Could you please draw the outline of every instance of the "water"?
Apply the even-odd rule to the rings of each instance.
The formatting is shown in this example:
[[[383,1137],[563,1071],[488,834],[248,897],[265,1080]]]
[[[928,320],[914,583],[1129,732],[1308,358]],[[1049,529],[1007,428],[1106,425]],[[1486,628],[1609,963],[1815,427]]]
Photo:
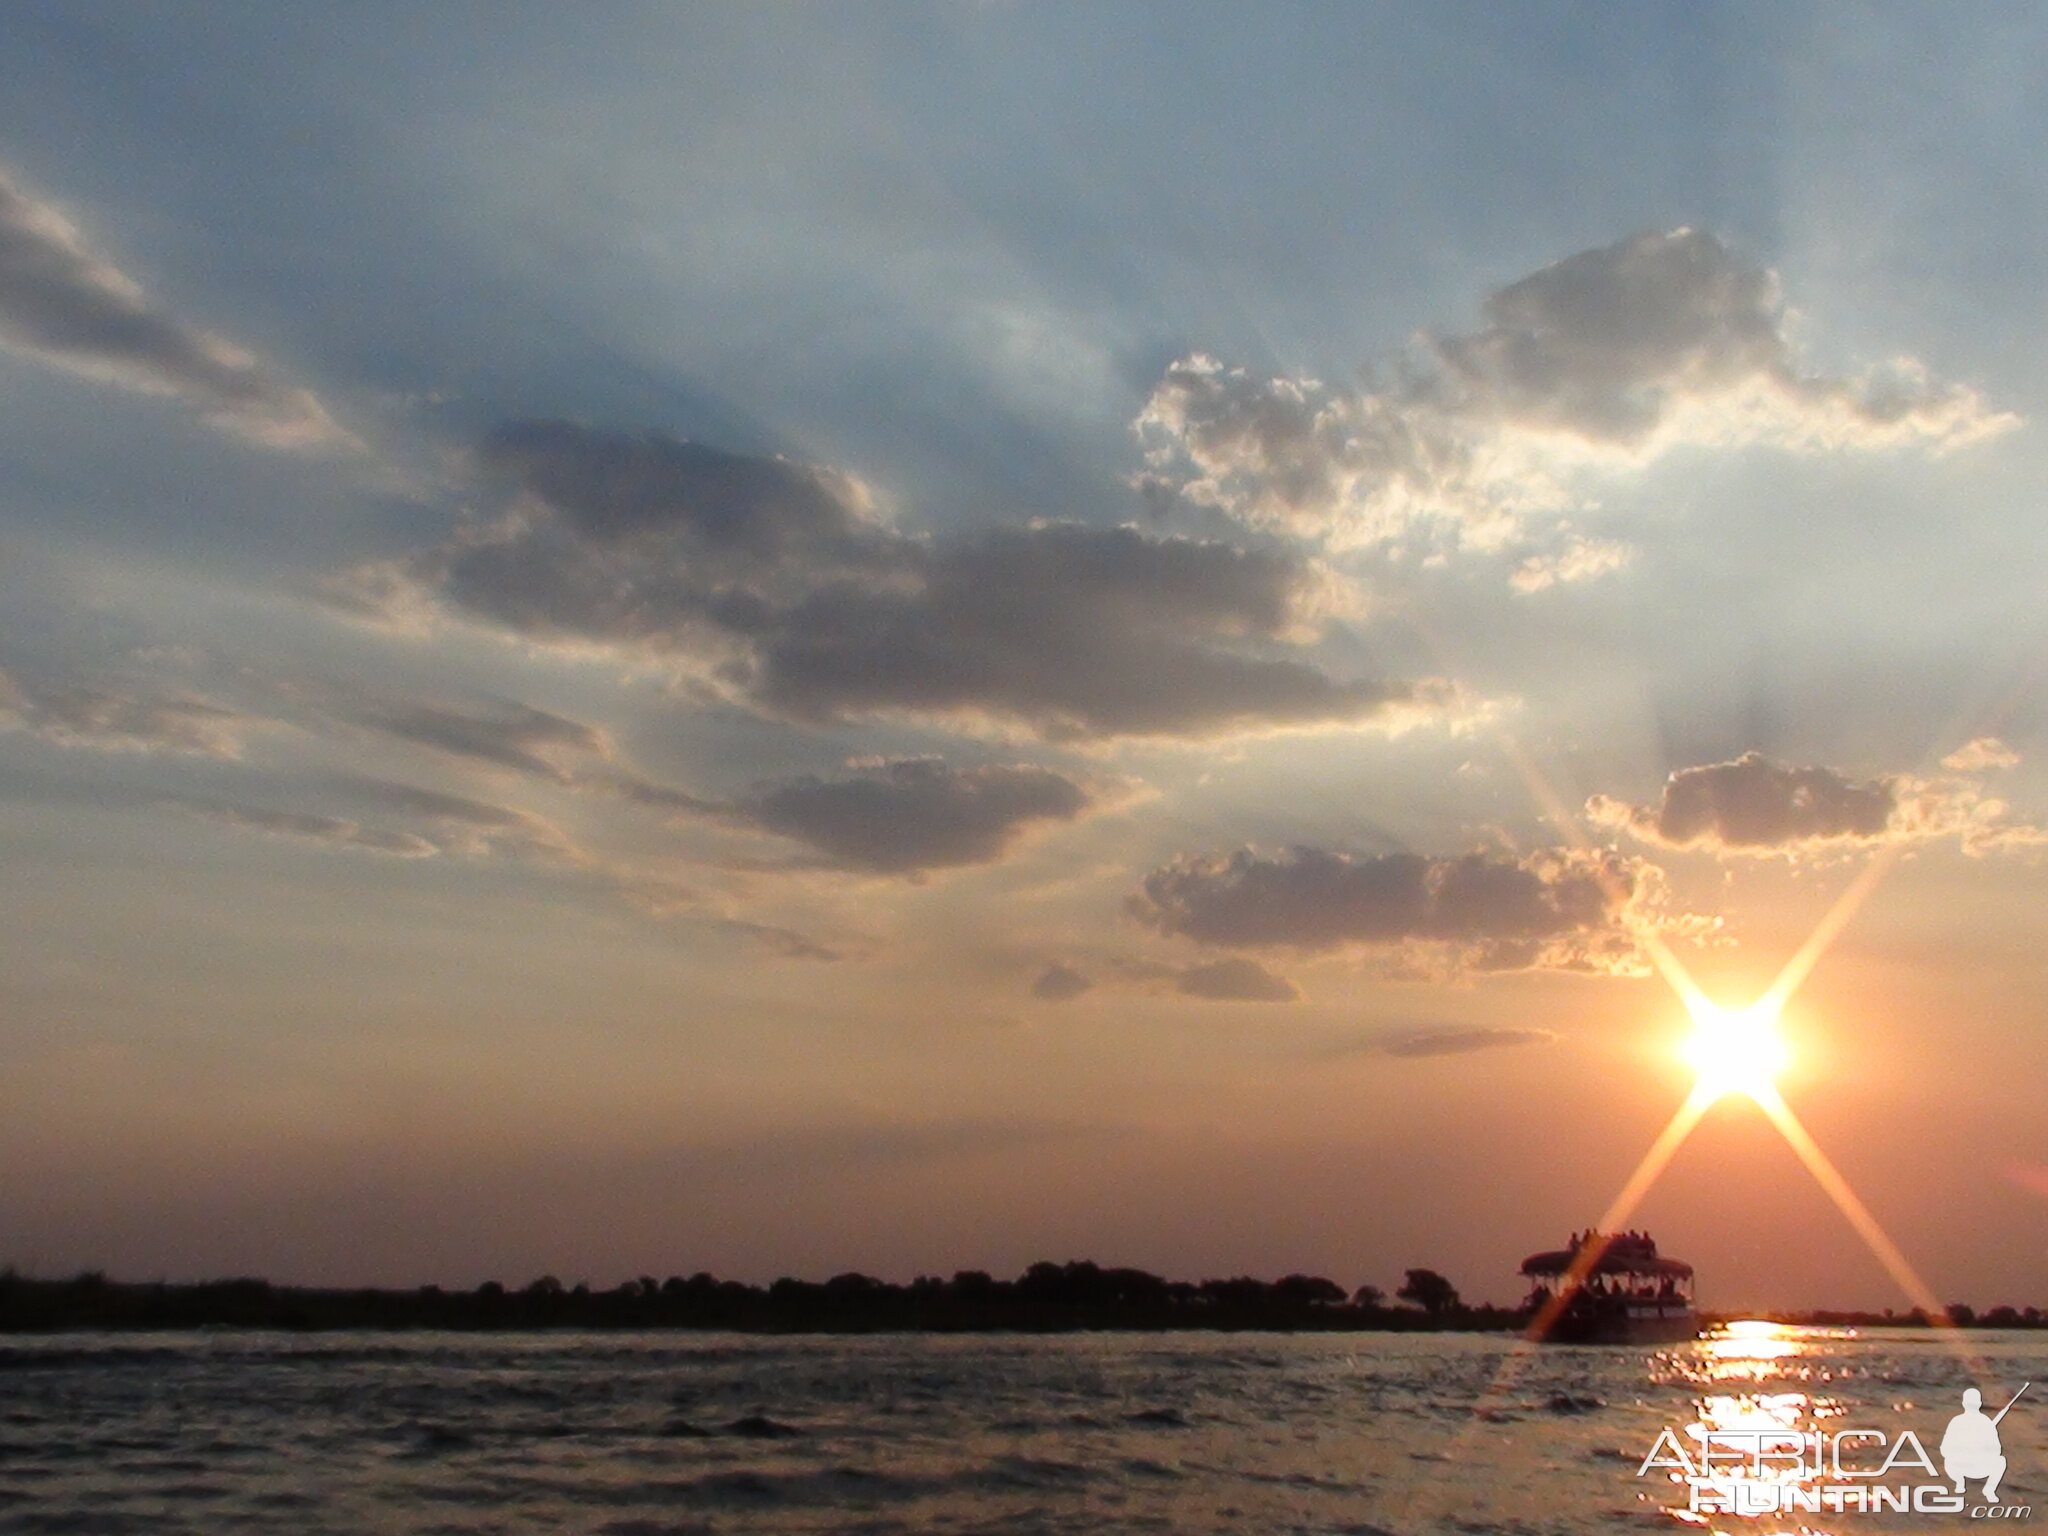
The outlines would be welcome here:
[[[1967,1378],[1954,1350],[1925,1331],[1795,1332],[1661,1349],[1529,1348],[1477,1335],[1115,1335],[831,1338],[712,1335],[70,1335],[0,1340],[0,1531],[145,1533],[602,1533],[606,1536],[824,1532],[1585,1532],[1714,1529],[1751,1533],[1960,1530],[1968,1515],[1822,1515],[1677,1523],[1665,1507],[1686,1497],[1667,1477],[1634,1475],[1662,1426],[1763,1414],[1799,1427],[1912,1426],[1932,1453]],[[2006,1418],[2004,1507],[2048,1505],[2048,1391]],[[2025,1333],[1973,1333],[1994,1410],[2021,1380],[2048,1382],[2048,1337]]]

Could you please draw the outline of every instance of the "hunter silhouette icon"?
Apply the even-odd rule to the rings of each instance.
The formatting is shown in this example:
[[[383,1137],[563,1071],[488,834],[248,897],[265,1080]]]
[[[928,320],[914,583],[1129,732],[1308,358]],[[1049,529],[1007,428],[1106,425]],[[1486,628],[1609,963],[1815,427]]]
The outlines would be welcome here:
[[[1983,1493],[1986,1501],[1998,1502],[1997,1488],[2007,1467],[1997,1426],[2027,1388],[2027,1382],[1994,1418],[1982,1413],[1982,1394],[1976,1387],[1967,1388],[1962,1396],[1963,1412],[1952,1418],[1939,1445],[1946,1474],[1954,1481],[1956,1492],[1963,1493],[1966,1480],[1985,1479]]]

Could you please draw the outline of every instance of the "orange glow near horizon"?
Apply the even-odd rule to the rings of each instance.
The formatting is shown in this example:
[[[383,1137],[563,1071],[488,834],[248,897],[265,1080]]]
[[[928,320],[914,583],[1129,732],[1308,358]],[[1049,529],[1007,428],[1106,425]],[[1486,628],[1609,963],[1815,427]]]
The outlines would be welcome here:
[[[1787,1103],[1774,1081],[1790,1057],[1777,1028],[1781,1008],[1876,884],[1888,862],[1874,860],[1851,885],[1757,1003],[1731,1010],[1710,1001],[1666,947],[1660,946],[1659,967],[1694,1018],[1695,1028],[1682,1053],[1699,1074],[1694,1087],[1644,1154],[1604,1212],[1596,1231],[1619,1231],[1713,1104],[1733,1093],[1753,1100],[1901,1291],[1938,1327],[1949,1324],[1945,1309]],[[1567,1284],[1544,1306],[1530,1326],[1529,1336],[1540,1340],[1569,1296]],[[1569,1278],[1577,1282],[1598,1258],[1597,1250],[1588,1252]]]
[[[1785,962],[1768,988],[1746,1008],[1728,1009],[1710,999],[1672,948],[1653,928],[1638,933],[1639,948],[1694,1021],[1694,1031],[1681,1052],[1697,1073],[1694,1087],[1624,1181],[1594,1231],[1619,1232],[1713,1104],[1734,1092],[1755,1102],[1891,1278],[1925,1315],[1959,1341],[1946,1311],[1782,1097],[1775,1080],[1791,1058],[1777,1026],[1785,1008],[1897,862],[1903,843],[1881,844]],[[1500,745],[1536,804],[1576,848],[1591,852],[1593,845],[1579,819],[1511,731],[1502,733]],[[1602,1253],[1601,1245],[1589,1243],[1526,1331],[1529,1340],[1540,1340]],[[1629,895],[1616,875],[1602,880],[1618,909]],[[1449,653],[1437,636],[1421,630],[1423,639],[1446,661]],[[1958,1350],[1973,1375],[1982,1374],[1973,1354],[1958,1341]]]
[[[1694,1031],[1681,1052],[1697,1073],[1694,1087],[1624,1181],[1594,1230],[1619,1231],[1714,1103],[1733,1092],[1755,1101],[1894,1282],[1936,1325],[1948,1325],[1948,1314],[1787,1104],[1775,1083],[1791,1055],[1777,1028],[1783,1010],[1895,864],[1899,845],[1881,846],[1837,898],[1757,1000],[1742,1009],[1728,1009],[1709,998],[1668,943],[1653,930],[1638,939],[1652,966],[1693,1018]],[[1533,797],[1577,847],[1591,848],[1585,830],[1512,735],[1504,738],[1504,750]],[[1532,1321],[1527,1337],[1541,1340],[1575,1286],[1599,1259],[1599,1245],[1587,1245],[1566,1279]]]
[[[1763,1093],[1752,1095],[1794,1152],[1900,1288],[1933,1322],[1944,1322],[1947,1310],[1936,1300],[1932,1292],[1790,1108],[1774,1087],[1767,1087]]]
[[[1660,945],[1659,967],[1695,1019],[1695,1031],[1682,1052],[1699,1074],[1694,1087],[1631,1173],[1601,1218],[1597,1231],[1620,1230],[1706,1113],[1719,1100],[1734,1092],[1754,1101],[1897,1286],[1934,1325],[1947,1333],[1971,1377],[1982,1376],[1982,1364],[1951,1323],[1947,1311],[1784,1099],[1774,1080],[1790,1056],[1776,1029],[1782,1008],[1888,869],[1891,861],[1874,858],[1842,895],[1759,1000],[1740,1010],[1726,1009],[1706,998],[1670,950]],[[1529,1326],[1528,1337],[1539,1341],[1599,1256],[1593,1245]]]

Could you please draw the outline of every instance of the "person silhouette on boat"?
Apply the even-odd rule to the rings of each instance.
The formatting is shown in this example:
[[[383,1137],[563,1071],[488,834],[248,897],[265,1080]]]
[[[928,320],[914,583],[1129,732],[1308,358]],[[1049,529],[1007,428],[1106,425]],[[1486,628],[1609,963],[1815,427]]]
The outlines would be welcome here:
[[[1963,1412],[1952,1418],[1940,1441],[1940,1451],[1946,1473],[1954,1481],[1956,1493],[1963,1493],[1966,1479],[1985,1478],[1984,1497],[1988,1502],[1998,1502],[1997,1487],[2007,1466],[1995,1420],[1982,1413],[1980,1391],[1972,1386],[1962,1394]]]

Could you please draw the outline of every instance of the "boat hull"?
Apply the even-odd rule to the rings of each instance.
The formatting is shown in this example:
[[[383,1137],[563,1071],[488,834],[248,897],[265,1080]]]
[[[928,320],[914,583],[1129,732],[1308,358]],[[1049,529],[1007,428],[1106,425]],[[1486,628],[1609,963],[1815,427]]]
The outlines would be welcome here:
[[[1645,1345],[1691,1341],[1699,1335],[1702,1325],[1693,1309],[1666,1308],[1652,1310],[1600,1311],[1568,1309],[1556,1319],[1540,1341],[1549,1343]]]

